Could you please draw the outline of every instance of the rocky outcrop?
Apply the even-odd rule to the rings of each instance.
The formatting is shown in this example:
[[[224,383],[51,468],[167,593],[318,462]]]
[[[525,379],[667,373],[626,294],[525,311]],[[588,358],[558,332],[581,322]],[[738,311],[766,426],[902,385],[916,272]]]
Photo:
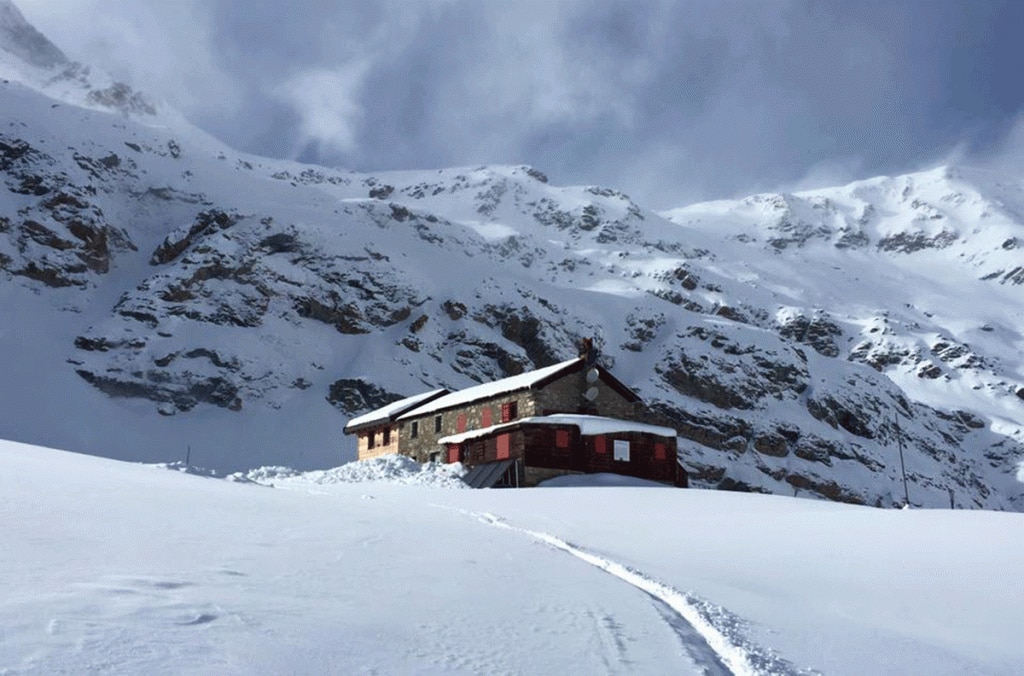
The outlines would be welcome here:
[[[392,393],[370,382],[357,378],[343,378],[333,382],[328,389],[327,399],[331,405],[348,414],[377,409],[403,398],[403,395]]]
[[[119,253],[136,250],[125,230],[109,223],[101,208],[95,204],[91,188],[74,185],[65,173],[56,169],[56,161],[22,140],[0,136],[0,172],[9,191],[28,197],[28,204],[11,216],[5,216],[0,224],[0,268],[50,287],[71,287],[86,288],[94,285],[96,276],[106,274]]]
[[[678,342],[686,346],[668,350],[655,368],[660,378],[678,393],[710,404],[721,409],[753,409],[763,407],[766,399],[783,400],[796,398],[806,389],[809,376],[805,356],[798,350],[777,341],[768,348],[766,341],[756,339],[750,330],[735,326],[725,330],[695,326],[677,337]]]
[[[837,339],[843,335],[843,331],[826,312],[817,311],[809,317],[804,313],[787,314],[777,318],[779,334],[783,337],[796,342],[808,345],[820,354],[827,357],[835,357],[839,355],[840,351]]]

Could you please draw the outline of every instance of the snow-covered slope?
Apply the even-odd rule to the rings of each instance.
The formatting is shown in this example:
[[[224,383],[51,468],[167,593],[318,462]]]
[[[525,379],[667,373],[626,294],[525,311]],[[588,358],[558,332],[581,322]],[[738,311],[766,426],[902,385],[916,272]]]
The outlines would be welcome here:
[[[702,674],[1015,674],[1024,658],[1018,588],[1024,561],[1024,519],[1020,514],[935,510],[886,511],[787,498],[656,487],[544,488],[527,491],[446,490],[375,482],[350,483],[357,471],[295,475],[275,481],[277,488],[219,480],[0,441],[0,517],[4,526],[0,563],[0,674],[109,672],[158,674],[355,673],[426,674],[557,673]]]
[[[348,417],[404,396],[440,387],[459,388],[572,358],[580,337],[595,336],[607,366],[652,404],[651,422],[680,430],[681,459],[698,485],[824,497],[889,506],[903,501],[898,449],[903,444],[913,503],[1024,509],[1024,485],[1016,478],[1024,449],[1024,364],[1021,359],[1022,178],[953,167],[798,195],[764,195],[655,214],[610,188],[554,186],[530,167],[476,167],[366,175],[246,156],[232,151],[177,119],[70,105],[84,102],[25,77],[0,82],[0,304],[0,367],[7,383],[0,393],[0,436],[148,462],[184,459],[226,472],[279,463],[306,469],[332,466],[354,450],[340,432]],[[20,51],[7,49],[4,58],[37,69]]]

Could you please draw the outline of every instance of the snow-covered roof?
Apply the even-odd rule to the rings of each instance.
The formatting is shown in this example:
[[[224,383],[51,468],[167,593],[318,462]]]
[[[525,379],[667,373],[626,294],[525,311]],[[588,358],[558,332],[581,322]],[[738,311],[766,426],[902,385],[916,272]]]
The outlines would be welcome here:
[[[519,390],[528,388],[580,362],[584,358],[578,357],[554,365],[496,381],[475,386],[445,395],[407,412],[398,418],[402,419],[418,416]]]
[[[378,422],[388,421],[418,405],[445,394],[449,390],[441,388],[405,398],[351,419],[344,428],[346,432],[355,428]]]
[[[511,422],[438,438],[438,444],[459,444],[465,441],[490,435],[498,431],[519,425],[571,425],[577,427],[583,436],[633,432],[665,437],[677,437],[676,429],[620,419],[580,414],[552,414],[552,415],[523,418]]]

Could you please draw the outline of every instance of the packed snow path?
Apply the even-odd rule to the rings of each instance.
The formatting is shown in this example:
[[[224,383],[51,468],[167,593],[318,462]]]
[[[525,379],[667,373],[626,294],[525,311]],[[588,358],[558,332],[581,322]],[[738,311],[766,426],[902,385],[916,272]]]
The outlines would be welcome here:
[[[564,552],[621,580],[650,596],[666,609],[666,620],[678,634],[685,650],[709,676],[725,675],[746,676],[807,673],[797,670],[771,652],[750,644],[736,629],[737,621],[728,611],[667,586],[619,563],[595,555],[550,534],[518,528],[491,514],[480,513],[473,515],[486,524],[527,535],[560,551]],[[713,615],[721,619],[717,622],[712,619]]]

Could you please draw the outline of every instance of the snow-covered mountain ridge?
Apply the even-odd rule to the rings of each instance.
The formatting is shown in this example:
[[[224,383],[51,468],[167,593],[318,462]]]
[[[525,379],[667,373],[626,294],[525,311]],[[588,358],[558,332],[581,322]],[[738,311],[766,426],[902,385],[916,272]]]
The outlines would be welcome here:
[[[0,331],[0,365],[7,376],[0,436],[141,460],[180,460],[189,446],[203,446],[197,462],[229,471],[273,463],[308,468],[335,465],[353,452],[339,432],[349,415],[434,386],[461,387],[572,357],[579,337],[595,336],[608,366],[647,399],[655,421],[680,430],[682,461],[698,484],[889,505],[902,501],[897,448],[903,441],[912,502],[1021,510],[1023,486],[1016,477],[1024,450],[1024,367],[1021,360],[1024,180],[957,166],[830,189],[694,205],[658,215],[606,187],[557,187],[530,167],[483,167],[362,174],[247,156],[229,149],[175,119],[84,108],[33,78],[0,82],[0,175],[0,303],[9,319]]]

